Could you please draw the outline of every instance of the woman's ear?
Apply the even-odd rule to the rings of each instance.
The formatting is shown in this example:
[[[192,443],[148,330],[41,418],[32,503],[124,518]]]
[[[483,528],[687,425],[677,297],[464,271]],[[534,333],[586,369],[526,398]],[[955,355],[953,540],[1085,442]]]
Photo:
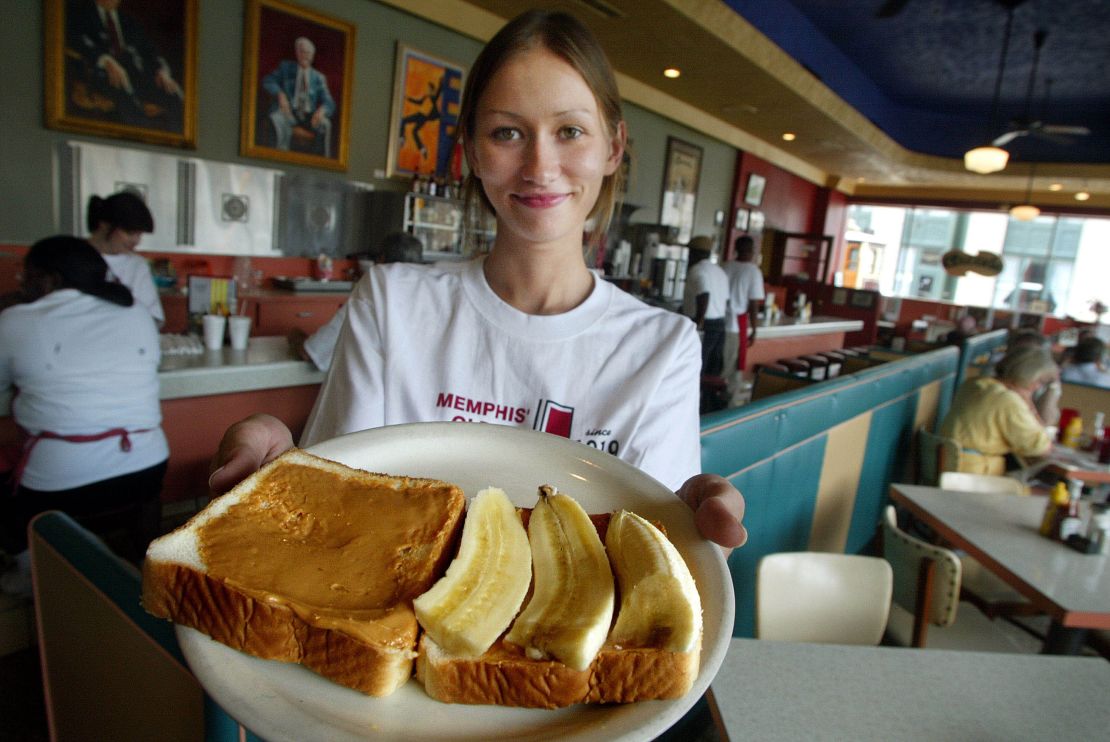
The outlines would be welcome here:
[[[605,175],[612,175],[620,167],[627,142],[627,129],[625,121],[621,120],[618,124],[617,128],[610,140],[610,150],[609,155],[606,161]]]

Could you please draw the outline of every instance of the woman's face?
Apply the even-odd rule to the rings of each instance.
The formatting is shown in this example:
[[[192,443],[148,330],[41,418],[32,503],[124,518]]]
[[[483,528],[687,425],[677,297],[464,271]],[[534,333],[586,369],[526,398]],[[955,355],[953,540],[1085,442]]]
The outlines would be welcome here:
[[[584,225],[597,199],[604,176],[614,173],[623,153],[624,130],[608,132],[591,89],[573,67],[541,46],[512,56],[492,78],[476,108],[475,129],[467,150],[472,171],[481,179],[482,186],[497,215],[499,242],[504,237],[538,245],[571,241],[580,250]]]
[[[139,230],[125,230],[121,228],[117,228],[110,231],[107,238],[110,249],[114,252],[126,252],[134,250],[139,244],[142,238],[143,231]]]

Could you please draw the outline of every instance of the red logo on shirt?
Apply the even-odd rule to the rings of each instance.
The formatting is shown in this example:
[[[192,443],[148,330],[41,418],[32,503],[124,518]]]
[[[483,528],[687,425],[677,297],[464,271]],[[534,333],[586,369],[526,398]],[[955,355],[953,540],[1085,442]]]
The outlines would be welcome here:
[[[574,411],[573,407],[560,404],[550,400],[541,400],[532,429],[568,438],[570,437]]]

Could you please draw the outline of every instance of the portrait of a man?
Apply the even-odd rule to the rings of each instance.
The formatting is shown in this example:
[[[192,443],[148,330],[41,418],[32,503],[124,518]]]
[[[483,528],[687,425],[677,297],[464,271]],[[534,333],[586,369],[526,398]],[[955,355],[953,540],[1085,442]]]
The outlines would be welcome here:
[[[47,121],[50,126],[164,143],[192,145],[195,113],[193,83],[196,11],[196,0],[168,0],[159,4],[132,0],[52,0],[47,5]]]
[[[248,0],[246,10],[241,150],[244,155],[337,169],[346,169],[349,111],[355,28],[352,24],[279,0]]]
[[[268,117],[273,128],[273,147],[288,151],[295,136],[299,145],[314,153],[331,158],[331,119],[337,106],[329,90],[326,76],[312,66],[316,51],[314,43],[302,35],[294,41],[295,60],[282,60],[276,68],[263,78],[262,87],[274,99]]]

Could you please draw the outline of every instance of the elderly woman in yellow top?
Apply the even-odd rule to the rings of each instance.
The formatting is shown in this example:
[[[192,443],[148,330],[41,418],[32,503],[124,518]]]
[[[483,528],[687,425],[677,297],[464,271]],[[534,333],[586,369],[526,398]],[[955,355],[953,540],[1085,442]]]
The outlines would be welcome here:
[[[1050,353],[1044,348],[1025,345],[1012,348],[995,366],[995,377],[979,377],[966,381],[957,392],[951,408],[940,428],[941,435],[955,440],[961,448],[958,471],[986,474],[1003,474],[1006,468],[1005,455],[1011,454],[1021,457],[1035,457],[1047,454],[1053,444],[1045,425],[1055,425],[1059,417],[1058,403],[1060,388],[1058,381],[1059,371]],[[1046,388],[1044,394],[1037,395],[1042,388]]]

